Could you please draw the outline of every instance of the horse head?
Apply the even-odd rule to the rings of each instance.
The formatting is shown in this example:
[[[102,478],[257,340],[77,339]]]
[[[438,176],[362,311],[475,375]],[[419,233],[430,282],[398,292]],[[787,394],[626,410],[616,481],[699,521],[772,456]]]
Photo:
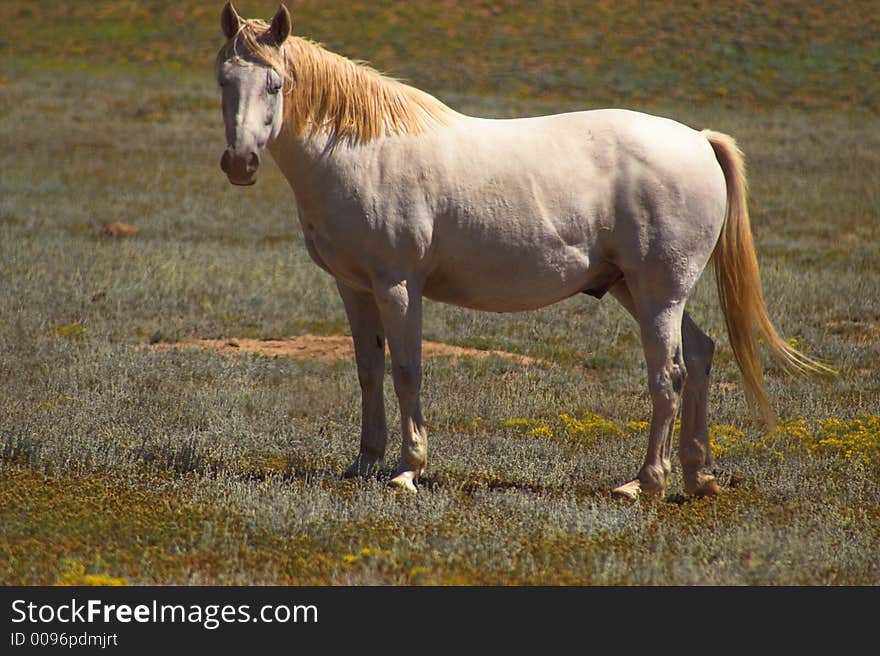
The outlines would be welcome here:
[[[282,4],[268,26],[261,21],[246,21],[237,14],[231,3],[227,2],[221,13],[221,27],[228,41],[218,54],[217,65],[218,82],[222,92],[222,105],[227,144],[220,161],[221,168],[233,185],[252,185],[256,180],[256,174],[261,162],[261,152],[281,131],[284,112],[284,75],[282,49],[291,31],[291,19],[288,11]]]

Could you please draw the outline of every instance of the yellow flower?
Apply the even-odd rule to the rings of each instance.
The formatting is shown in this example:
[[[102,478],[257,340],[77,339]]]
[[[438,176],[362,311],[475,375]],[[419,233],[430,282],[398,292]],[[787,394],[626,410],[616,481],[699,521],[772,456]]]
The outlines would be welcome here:
[[[731,452],[738,446],[743,447],[742,438],[745,438],[745,433],[731,425],[715,424],[709,426],[709,441],[711,453],[715,457],[719,457]]]
[[[553,438],[553,433],[543,420],[538,419],[524,418],[512,418],[510,419],[503,419],[500,423],[502,427],[513,428],[517,433],[535,437],[546,437]]]
[[[613,436],[617,436],[622,434],[622,430],[613,422],[592,413],[587,413],[578,418],[574,418],[567,414],[559,415],[559,419],[563,422],[566,431],[569,436],[591,438]]]
[[[526,434],[535,437],[542,437],[553,438],[554,436],[551,430],[548,426],[542,424],[528,431]]]
[[[392,552],[389,550],[385,550],[374,547],[363,547],[358,554],[347,554],[343,556],[342,561],[349,565],[353,565],[363,561],[373,561],[390,557]]]
[[[72,339],[79,339],[83,337],[85,333],[85,328],[82,323],[78,322],[56,327],[52,330],[53,333],[61,337]]]
[[[776,440],[786,439],[809,452],[821,455],[840,457],[868,465],[872,463],[880,464],[880,416],[872,415],[863,415],[855,419],[845,420],[837,418],[816,419],[811,421],[803,418],[781,421],[769,438]]]
[[[54,585],[59,586],[128,586],[126,579],[113,577],[106,575],[98,575],[86,574],[84,565],[75,561],[65,559],[63,563],[66,569],[60,576]]]

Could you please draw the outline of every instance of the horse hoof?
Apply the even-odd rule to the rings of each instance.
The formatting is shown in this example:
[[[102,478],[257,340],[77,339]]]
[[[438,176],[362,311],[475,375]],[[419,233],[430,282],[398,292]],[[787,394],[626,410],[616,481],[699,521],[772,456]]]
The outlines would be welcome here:
[[[700,477],[698,483],[694,489],[687,491],[689,495],[696,497],[712,497],[717,496],[722,492],[716,480],[713,476],[705,475]]]
[[[346,470],[342,477],[348,479],[353,478],[368,477],[374,474],[378,470],[381,465],[381,461],[372,461],[362,457],[358,457]]]
[[[395,476],[389,480],[388,485],[393,488],[411,493],[416,493],[417,489],[413,480],[415,476],[414,472],[406,471]]]
[[[398,469],[397,471],[388,483],[388,485],[399,490],[415,493],[417,490],[415,481],[419,474],[419,473],[410,469],[406,469],[402,470]]]
[[[662,497],[666,488],[643,483],[644,482],[637,478],[611,491],[614,498],[633,501],[643,494],[655,497]]]
[[[639,496],[641,492],[641,485],[640,480],[636,479],[612,490],[612,495],[614,498],[631,501],[635,501]]]

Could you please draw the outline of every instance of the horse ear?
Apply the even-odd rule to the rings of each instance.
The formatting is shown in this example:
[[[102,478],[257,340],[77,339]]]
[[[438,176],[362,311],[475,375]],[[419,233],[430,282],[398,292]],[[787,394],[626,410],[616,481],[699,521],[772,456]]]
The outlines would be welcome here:
[[[239,32],[242,21],[233,6],[231,2],[227,2],[224,6],[221,13],[221,28],[227,39],[231,39]]]
[[[270,28],[270,33],[273,43],[277,46],[283,45],[291,33],[291,17],[289,12],[285,6],[281,4],[272,20]]]

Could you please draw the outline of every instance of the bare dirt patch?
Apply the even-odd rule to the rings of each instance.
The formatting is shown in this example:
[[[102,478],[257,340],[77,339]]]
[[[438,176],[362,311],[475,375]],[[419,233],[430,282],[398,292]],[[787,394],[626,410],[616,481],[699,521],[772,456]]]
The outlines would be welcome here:
[[[354,358],[352,339],[348,336],[325,336],[303,335],[278,339],[261,339],[239,338],[217,339],[195,339],[178,342],[162,342],[146,346],[146,348],[162,350],[177,349],[195,349],[212,350],[225,355],[234,355],[244,353],[255,353],[266,356],[280,356],[301,359],[311,359],[328,362]],[[521,365],[529,365],[537,362],[536,358],[499,350],[482,350],[429,341],[423,341],[422,352],[424,358],[449,357],[455,362],[464,357],[485,358],[494,355]]]
[[[99,235],[102,237],[122,237],[138,233],[140,229],[136,227],[117,221],[109,225],[102,225],[99,231]]]

